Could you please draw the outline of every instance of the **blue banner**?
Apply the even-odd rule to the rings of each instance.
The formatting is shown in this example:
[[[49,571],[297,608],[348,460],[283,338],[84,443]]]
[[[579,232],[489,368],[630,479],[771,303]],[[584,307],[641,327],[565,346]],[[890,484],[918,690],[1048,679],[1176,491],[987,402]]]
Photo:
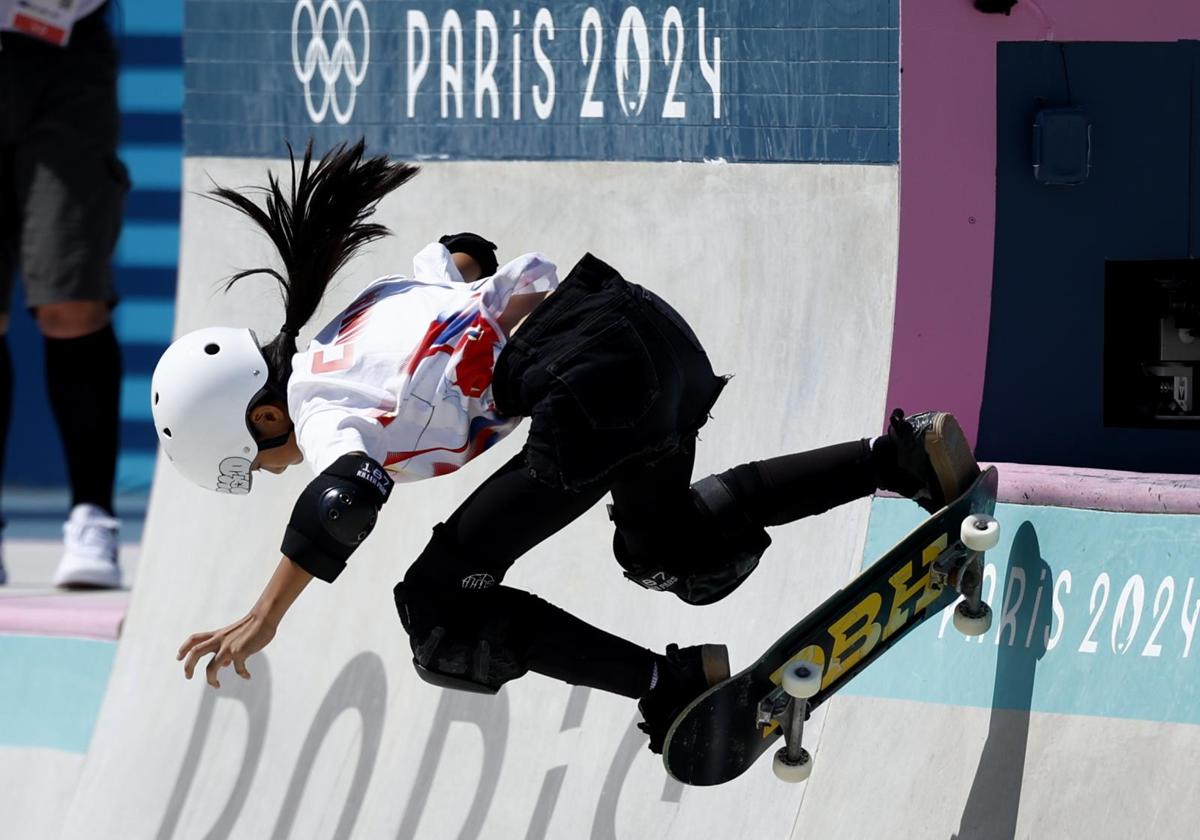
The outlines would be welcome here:
[[[363,0],[187,0],[185,10],[185,147],[188,155],[279,156],[286,138],[299,145],[312,135],[320,146],[365,135],[371,147],[413,159],[595,160],[896,163],[898,156],[898,0],[705,0],[539,3],[514,0],[475,3]]]

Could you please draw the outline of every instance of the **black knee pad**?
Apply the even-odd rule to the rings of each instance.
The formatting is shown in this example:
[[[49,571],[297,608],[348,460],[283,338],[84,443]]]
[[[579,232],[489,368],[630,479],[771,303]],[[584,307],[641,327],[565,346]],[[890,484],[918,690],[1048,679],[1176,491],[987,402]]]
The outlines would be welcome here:
[[[736,498],[716,476],[699,481],[691,490],[692,508],[682,522],[632,522],[613,506],[609,506],[610,517],[616,526],[613,547],[615,556],[630,580],[647,589],[670,592],[691,605],[707,605],[719,601],[735,590],[753,571],[771,541],[765,530],[751,524],[737,506]]]
[[[495,587],[483,590],[457,589],[405,579],[394,588],[395,603],[402,623],[410,638],[414,666],[422,679],[436,685],[474,692],[495,693],[505,683],[526,674],[529,642],[522,618],[534,597],[525,592],[504,587]]]

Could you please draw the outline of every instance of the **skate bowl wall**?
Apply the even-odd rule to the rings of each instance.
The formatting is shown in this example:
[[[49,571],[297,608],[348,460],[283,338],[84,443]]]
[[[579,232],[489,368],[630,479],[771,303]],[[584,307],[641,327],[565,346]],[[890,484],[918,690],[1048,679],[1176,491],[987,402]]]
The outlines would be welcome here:
[[[277,291],[254,279],[223,295],[220,282],[237,269],[270,263],[268,243],[238,216],[199,195],[214,182],[236,186],[262,183],[268,166],[279,172],[282,134],[300,144],[311,133],[320,147],[364,133],[375,150],[425,161],[422,176],[380,206],[379,217],[396,232],[350,264],[315,325],[377,275],[408,271],[412,254],[442,233],[475,229],[499,243],[504,258],[536,248],[558,261],[563,272],[589,250],[676,304],[706,343],[717,370],[735,375],[702,434],[696,476],[749,460],[869,435],[881,425],[891,339],[897,227],[897,4],[706,4],[678,4],[542,7],[521,1],[477,11],[445,3],[191,3],[187,5],[187,148],[176,333],[211,324],[239,324],[272,336],[281,322]],[[294,606],[269,649],[250,660],[251,681],[226,674],[219,692],[183,678],[173,652],[189,632],[225,624],[246,612],[277,560],[281,531],[308,472],[263,477],[248,498],[224,497],[191,487],[163,461],[156,472],[139,577],[108,691],[64,837],[417,837],[421,838],[785,836],[795,820],[804,791],[763,784],[759,775],[717,790],[687,790],[667,780],[659,759],[646,751],[633,702],[529,675],[490,698],[444,691],[418,681],[390,591],[438,522],[522,443],[520,431],[456,474],[397,489],[377,529],[336,586],[315,586]],[[870,505],[866,500],[779,531],[761,571],[725,602],[700,610],[625,582],[611,556],[611,526],[599,506],[523,558],[505,581],[652,648],[720,638],[740,665],[847,578],[860,564]],[[346,64],[333,98],[303,63],[311,36],[302,32],[294,55],[291,28],[310,26],[312,8],[338,18],[359,58],[369,18],[370,68],[351,100]],[[497,21],[502,57],[492,71],[474,56],[493,42],[489,20]],[[424,81],[415,87],[426,28],[430,39]],[[498,81],[500,116],[493,118],[488,72]],[[537,62],[534,31],[541,31],[546,64]],[[519,64],[508,50],[516,34],[522,35]],[[458,76],[459,28],[468,58]],[[521,119],[512,105],[512,86],[520,85]]]
[[[389,592],[436,524],[521,443],[520,431],[456,474],[396,490],[376,531],[335,586],[312,585],[286,618],[270,648],[250,660],[250,682],[225,673],[220,691],[184,679],[173,652],[189,632],[222,626],[245,613],[276,563],[281,530],[308,472],[261,477],[250,498],[226,498],[194,488],[159,463],[132,606],[64,835],[71,838],[693,838],[838,836],[959,837],[1183,835],[1189,809],[1154,806],[1189,801],[1176,768],[1197,748],[1192,646],[1198,597],[1182,547],[1200,537],[1189,518],[1031,506],[1015,488],[999,508],[1008,532],[992,555],[986,593],[997,610],[996,627],[981,641],[965,642],[936,617],[815,715],[807,730],[818,765],[806,786],[776,783],[765,760],[736,782],[709,790],[671,783],[645,745],[631,701],[529,675],[490,698],[440,690],[417,680]],[[220,282],[237,269],[271,263],[268,244],[236,215],[199,195],[212,184],[253,185],[281,166],[278,137],[315,135],[319,147],[365,133],[375,148],[428,161],[422,176],[380,206],[379,217],[397,233],[352,262],[314,323],[319,324],[375,275],[405,271],[415,250],[444,232],[475,229],[500,243],[503,256],[538,248],[566,268],[587,250],[664,295],[692,322],[720,371],[736,374],[702,433],[696,476],[736,463],[873,434],[885,418],[900,223],[896,153],[896,4],[873,2],[709,4],[701,39],[698,5],[638,7],[652,35],[640,43],[636,17],[612,3],[557,11],[544,65],[532,48],[540,7],[519,2],[488,9],[505,46],[520,33],[522,62],[456,62],[459,30],[469,58],[493,42],[488,17],[449,4],[301,3],[188,2],[188,139],[176,331],[233,323],[273,336],[281,321],[276,291],[252,280],[223,295]],[[759,571],[731,598],[701,610],[626,583],[610,557],[611,526],[596,508],[520,560],[506,581],[648,646],[724,640],[738,668],[907,531],[917,514],[911,503],[881,497],[779,529]],[[361,58],[360,19],[370,21],[371,67],[351,99],[346,79],[362,67],[343,63],[333,95],[305,75],[306,34],[293,52],[290,29],[328,6]],[[713,104],[714,37],[721,38],[720,118]],[[589,88],[608,106],[603,117],[581,114]],[[672,86],[687,103],[685,117],[668,117]],[[555,71],[557,104],[549,110],[547,65]],[[488,78],[496,78],[502,117],[493,114]],[[598,33],[604,57],[590,86]],[[670,78],[680,42],[685,50],[677,81]],[[613,73],[615,55],[637,72]],[[518,86],[521,120],[509,95]]]

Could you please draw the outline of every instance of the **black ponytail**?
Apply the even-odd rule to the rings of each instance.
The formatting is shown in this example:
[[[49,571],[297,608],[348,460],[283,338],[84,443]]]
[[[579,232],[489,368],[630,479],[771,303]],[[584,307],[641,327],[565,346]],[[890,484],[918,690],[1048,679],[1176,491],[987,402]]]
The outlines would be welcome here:
[[[312,168],[312,139],[307,145],[298,177],[293,149],[288,143],[292,180],[290,199],[284,196],[277,178],[268,172],[265,209],[240,192],[218,186],[210,192],[214,199],[247,215],[269,236],[283,261],[283,273],[264,266],[239,272],[228,281],[226,291],[243,278],[255,274],[269,274],[280,284],[286,316],[279,334],[261,348],[270,370],[270,388],[280,399],[285,395],[298,332],[311,319],[334,276],[362,246],[391,233],[384,225],[366,222],[382,198],[414,177],[420,168],[379,156],[363,159],[365,143],[362,139],[349,148],[343,143],[330,150]]]

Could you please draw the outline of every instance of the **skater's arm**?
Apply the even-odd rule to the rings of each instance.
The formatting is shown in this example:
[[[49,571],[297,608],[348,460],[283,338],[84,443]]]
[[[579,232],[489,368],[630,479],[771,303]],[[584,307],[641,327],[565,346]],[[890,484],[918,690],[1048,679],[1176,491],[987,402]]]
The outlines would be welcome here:
[[[184,669],[186,678],[191,680],[197,662],[206,655],[214,654],[206,669],[206,681],[215,688],[220,688],[219,673],[222,667],[233,665],[236,673],[245,679],[251,678],[245,662],[248,657],[264,648],[273,638],[283,616],[314,576],[283,556],[255,605],[245,617],[221,630],[196,633],[187,638],[177,653],[178,660],[186,658]]]
[[[185,675],[190,680],[201,657],[213,655],[206,669],[207,683],[218,689],[220,669],[232,664],[237,674],[247,679],[251,676],[244,663],[249,656],[264,648],[273,638],[281,618],[314,576],[331,583],[343,570],[350,555],[373,528],[379,510],[390,493],[392,481],[382,466],[364,453],[356,452],[338,458],[312,482],[299,497],[285,532],[281,560],[254,607],[242,619],[220,630],[193,634],[187,638],[177,653],[178,660],[185,660]]]
[[[287,611],[314,576],[302,568],[287,557],[283,556],[251,612],[260,614],[277,627]]]

